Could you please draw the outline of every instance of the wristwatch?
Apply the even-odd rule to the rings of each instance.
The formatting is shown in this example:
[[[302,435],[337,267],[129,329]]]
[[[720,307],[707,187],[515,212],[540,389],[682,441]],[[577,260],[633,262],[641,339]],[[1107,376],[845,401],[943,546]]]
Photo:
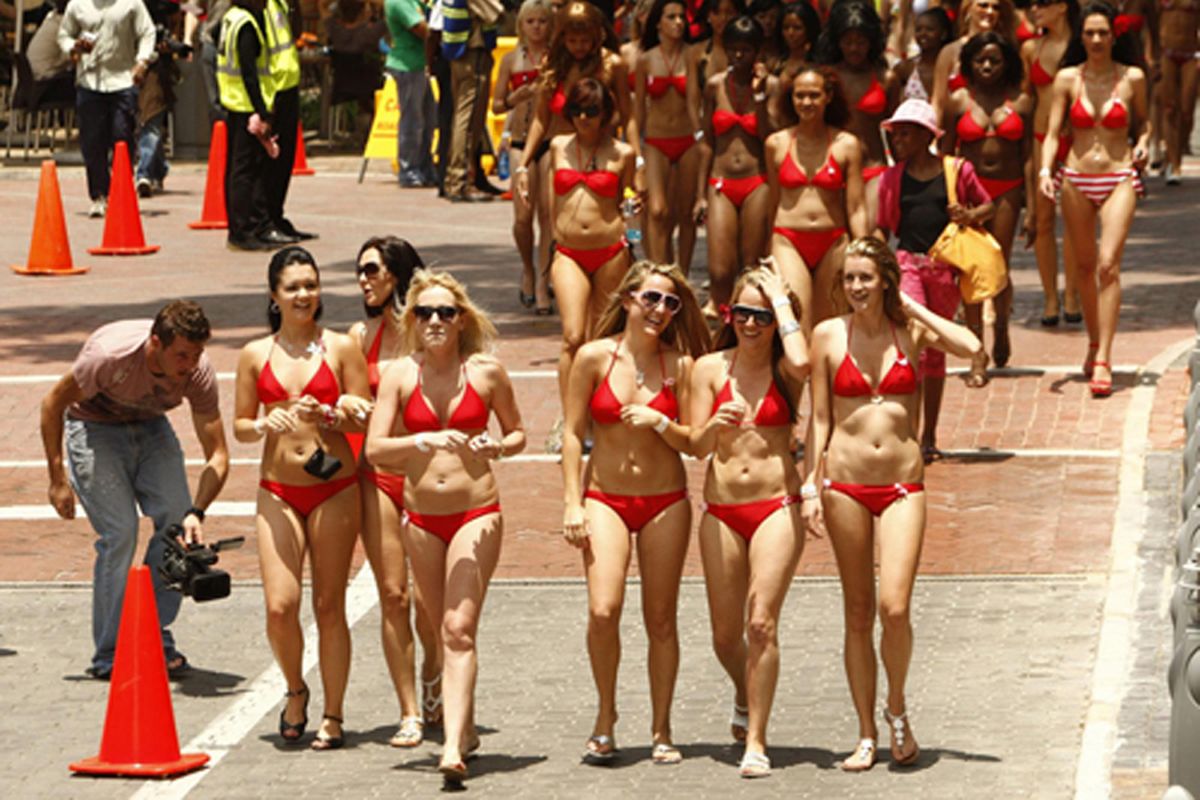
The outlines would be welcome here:
[[[206,514],[205,510],[195,506],[192,506],[185,512],[184,517],[191,515],[197,517],[198,520],[202,522],[205,520]]]

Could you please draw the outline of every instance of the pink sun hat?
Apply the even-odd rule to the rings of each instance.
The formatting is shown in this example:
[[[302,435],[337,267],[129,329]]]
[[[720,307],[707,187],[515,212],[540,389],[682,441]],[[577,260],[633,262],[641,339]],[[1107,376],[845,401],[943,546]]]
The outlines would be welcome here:
[[[895,124],[902,123],[914,124],[923,127],[931,132],[936,140],[943,135],[943,131],[937,126],[935,112],[932,106],[925,100],[911,98],[903,102],[889,119],[882,122],[884,129],[890,132]]]

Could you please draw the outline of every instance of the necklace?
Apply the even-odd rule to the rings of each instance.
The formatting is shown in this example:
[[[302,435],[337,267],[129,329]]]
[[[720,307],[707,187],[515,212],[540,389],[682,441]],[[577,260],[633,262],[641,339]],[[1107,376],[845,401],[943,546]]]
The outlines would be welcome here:
[[[582,150],[577,134],[575,144],[576,153],[580,171],[587,172],[595,171],[596,167],[596,156],[601,144],[598,142],[593,150],[589,159],[586,163],[583,159]]]
[[[297,352],[297,349],[277,335],[275,340],[290,357],[297,358],[303,358],[309,355],[314,355],[324,351],[323,342],[319,331],[315,338],[310,341]]]

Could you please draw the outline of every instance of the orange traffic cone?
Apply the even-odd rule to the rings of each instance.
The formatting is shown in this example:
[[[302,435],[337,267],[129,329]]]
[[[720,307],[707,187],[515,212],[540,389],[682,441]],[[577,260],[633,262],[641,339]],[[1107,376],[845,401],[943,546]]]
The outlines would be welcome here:
[[[188,224],[189,228],[207,230],[226,229],[228,225],[226,213],[225,192],[225,179],[227,148],[227,134],[226,123],[222,120],[216,120],[213,125],[208,162],[206,185],[201,219]]]
[[[42,164],[38,196],[28,262],[26,265],[13,265],[12,269],[19,274],[34,275],[73,275],[88,272],[88,267],[73,267],[55,162],[46,159]]]
[[[127,143],[122,139],[115,144],[111,177],[109,201],[101,247],[89,248],[88,252],[94,255],[137,255],[154,253],[161,248],[157,245],[146,245],[144,237],[137,198],[134,188],[132,172]]]
[[[105,723],[99,755],[70,764],[70,771],[91,775],[167,777],[191,771],[206,764],[210,757],[205,753],[180,754],[162,646],[159,621],[149,568],[141,565],[131,568],[128,577],[111,682]]]
[[[304,140],[302,123],[298,122],[297,129],[297,142],[292,175],[315,175],[315,170],[309,166],[307,161]]]

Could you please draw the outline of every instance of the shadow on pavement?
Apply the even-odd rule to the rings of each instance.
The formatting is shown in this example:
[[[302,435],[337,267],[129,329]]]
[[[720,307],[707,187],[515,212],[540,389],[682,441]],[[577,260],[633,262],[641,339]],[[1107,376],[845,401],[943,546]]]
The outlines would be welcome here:
[[[529,768],[549,760],[547,755],[516,755],[496,753],[487,753],[468,760],[469,776],[476,777],[492,774],[510,773]],[[420,758],[396,764],[392,769],[406,771],[425,772],[436,775],[440,757],[431,753]]]
[[[12,649],[0,647],[0,657],[11,656],[17,655],[17,651]]]
[[[378,726],[372,729],[358,732],[354,737],[361,741],[390,746],[390,739],[397,731],[398,723]],[[440,724],[425,727],[423,744],[444,744],[444,731]],[[476,730],[480,737],[485,737],[497,733],[498,729],[482,725],[477,725]],[[406,748],[395,748],[402,753]],[[411,752],[415,748],[408,748]]]
[[[892,763],[890,754],[887,749],[881,750],[878,766],[886,766],[889,772],[902,773],[911,773],[920,772],[932,767],[943,759],[969,762],[1000,763],[1004,760],[991,754],[968,752],[946,748],[921,748],[920,756],[914,764],[903,766]]]
[[[180,693],[190,697],[224,697],[240,693],[245,690],[233,691],[245,681],[245,676],[197,667],[192,665],[186,674],[177,679],[171,681],[176,684]]]

